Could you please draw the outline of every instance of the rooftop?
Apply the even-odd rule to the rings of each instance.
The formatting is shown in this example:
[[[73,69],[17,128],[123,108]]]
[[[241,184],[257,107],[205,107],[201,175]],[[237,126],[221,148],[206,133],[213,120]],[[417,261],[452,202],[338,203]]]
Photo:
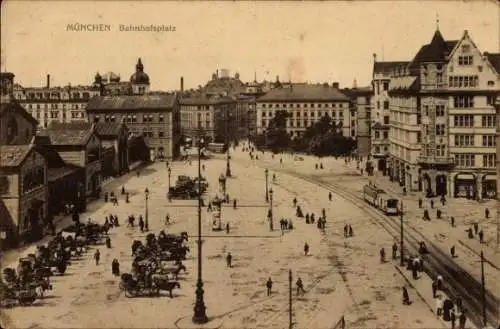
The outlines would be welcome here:
[[[486,55],[490,63],[494,68],[499,75],[500,73],[500,53],[486,53]]]
[[[191,95],[187,97],[184,97],[180,99],[180,104],[183,105],[206,105],[224,103],[231,102],[235,102],[235,99],[229,96],[211,96],[206,94],[202,94],[198,93],[198,94]]]
[[[117,136],[119,135],[122,124],[121,123],[111,122],[99,122],[95,123],[95,129],[96,133],[100,136]]]
[[[77,146],[86,145],[89,139],[93,133],[93,124],[85,122],[81,122],[61,123],[52,122],[49,127],[43,130],[38,134],[41,136],[47,136],[50,140],[50,145],[67,146]]]
[[[48,168],[47,177],[48,181],[51,182],[55,181],[61,178],[71,174],[82,169],[79,167],[69,165],[65,165],[65,166],[57,168]]]
[[[97,96],[92,98],[89,102],[87,107],[87,111],[98,110],[165,110],[171,110],[174,108],[176,100],[176,94],[171,95],[136,95],[130,96],[126,95],[112,96]]]
[[[447,57],[452,51],[458,42],[458,40],[445,41],[442,35],[439,30],[436,30],[430,43],[425,45],[421,47],[412,61],[409,65],[411,67],[415,67],[418,63],[435,62],[446,62],[448,61]]]
[[[8,145],[4,146],[0,146],[0,167],[16,167],[20,165],[27,156],[32,149],[34,145]]]
[[[375,62],[374,65],[373,73],[377,74],[390,74],[392,70],[398,67],[405,66],[406,66],[410,63],[407,61],[388,61],[384,62]]]
[[[344,94],[336,88],[325,85],[294,84],[288,88],[279,88],[271,90],[265,95],[256,100],[259,102],[276,101],[350,101],[349,97]]]
[[[2,102],[0,105],[0,116],[10,110],[10,111],[18,113],[24,117],[29,121],[36,125],[38,123],[36,119],[29,113],[25,110],[23,106],[22,106],[16,101],[12,101],[14,102]]]

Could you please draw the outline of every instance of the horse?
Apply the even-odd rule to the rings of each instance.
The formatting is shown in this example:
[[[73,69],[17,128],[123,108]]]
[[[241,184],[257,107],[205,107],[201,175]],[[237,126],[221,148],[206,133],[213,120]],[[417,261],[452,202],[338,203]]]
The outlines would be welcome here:
[[[178,280],[178,276],[182,269],[185,273],[186,272],[186,268],[183,264],[179,264],[175,267],[163,267],[160,269],[160,273],[163,274],[171,274],[174,276],[175,280]]]
[[[161,290],[168,291],[169,293],[170,298],[174,298],[172,293],[173,289],[177,288],[181,289],[180,283],[177,281],[169,281],[162,279],[158,278],[154,278],[156,279],[153,279],[153,284],[158,291]]]

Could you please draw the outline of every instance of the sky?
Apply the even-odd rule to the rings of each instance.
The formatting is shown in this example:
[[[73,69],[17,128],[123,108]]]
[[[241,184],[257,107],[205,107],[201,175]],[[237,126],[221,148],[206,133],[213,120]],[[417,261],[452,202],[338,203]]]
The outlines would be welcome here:
[[[8,0],[1,2],[1,71],[14,72],[16,82],[26,87],[45,86],[47,73],[51,75],[51,85],[90,84],[97,72],[104,73],[111,71],[121,74],[122,80],[128,80],[134,72],[137,59],[141,56],[145,72],[150,76],[151,90],[166,90],[179,89],[179,80],[183,75],[185,88],[195,88],[206,83],[216,69],[229,69],[231,75],[238,72],[242,81],[253,81],[255,72],[258,80],[274,80],[279,75],[281,81],[304,82],[339,82],[341,87],[351,87],[355,78],[358,86],[369,85],[371,78],[374,52],[380,61],[411,60],[422,45],[429,43],[439,23],[439,29],[447,41],[461,39],[464,30],[468,30],[470,35],[481,51],[500,52],[500,5],[494,1],[371,1],[251,2],[99,1],[35,1]],[[175,31],[161,32],[120,32],[120,24],[175,26]],[[68,31],[67,24],[109,24],[111,32]]]

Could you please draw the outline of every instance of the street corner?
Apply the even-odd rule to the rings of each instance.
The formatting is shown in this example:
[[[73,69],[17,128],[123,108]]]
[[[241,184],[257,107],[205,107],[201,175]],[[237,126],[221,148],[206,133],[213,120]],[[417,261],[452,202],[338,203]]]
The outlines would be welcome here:
[[[175,323],[175,327],[181,329],[218,329],[222,327],[224,320],[220,317],[212,317],[214,318],[208,317],[207,323],[201,324],[197,324],[193,322],[192,315],[187,315],[178,319]]]

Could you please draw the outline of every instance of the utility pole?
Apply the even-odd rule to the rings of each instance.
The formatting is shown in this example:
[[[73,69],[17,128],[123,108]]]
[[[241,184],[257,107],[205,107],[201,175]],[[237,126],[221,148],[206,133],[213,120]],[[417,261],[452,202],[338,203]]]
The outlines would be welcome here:
[[[482,308],[483,326],[487,326],[486,304],[485,289],[485,285],[484,266],[484,255],[482,249],[480,254],[481,258],[481,284],[482,282],[481,288]]]
[[[404,267],[404,239],[403,220],[403,202],[401,199],[400,220],[400,266]]]
[[[292,271],[293,270],[289,269],[289,329],[292,329],[293,325],[292,320]]]

